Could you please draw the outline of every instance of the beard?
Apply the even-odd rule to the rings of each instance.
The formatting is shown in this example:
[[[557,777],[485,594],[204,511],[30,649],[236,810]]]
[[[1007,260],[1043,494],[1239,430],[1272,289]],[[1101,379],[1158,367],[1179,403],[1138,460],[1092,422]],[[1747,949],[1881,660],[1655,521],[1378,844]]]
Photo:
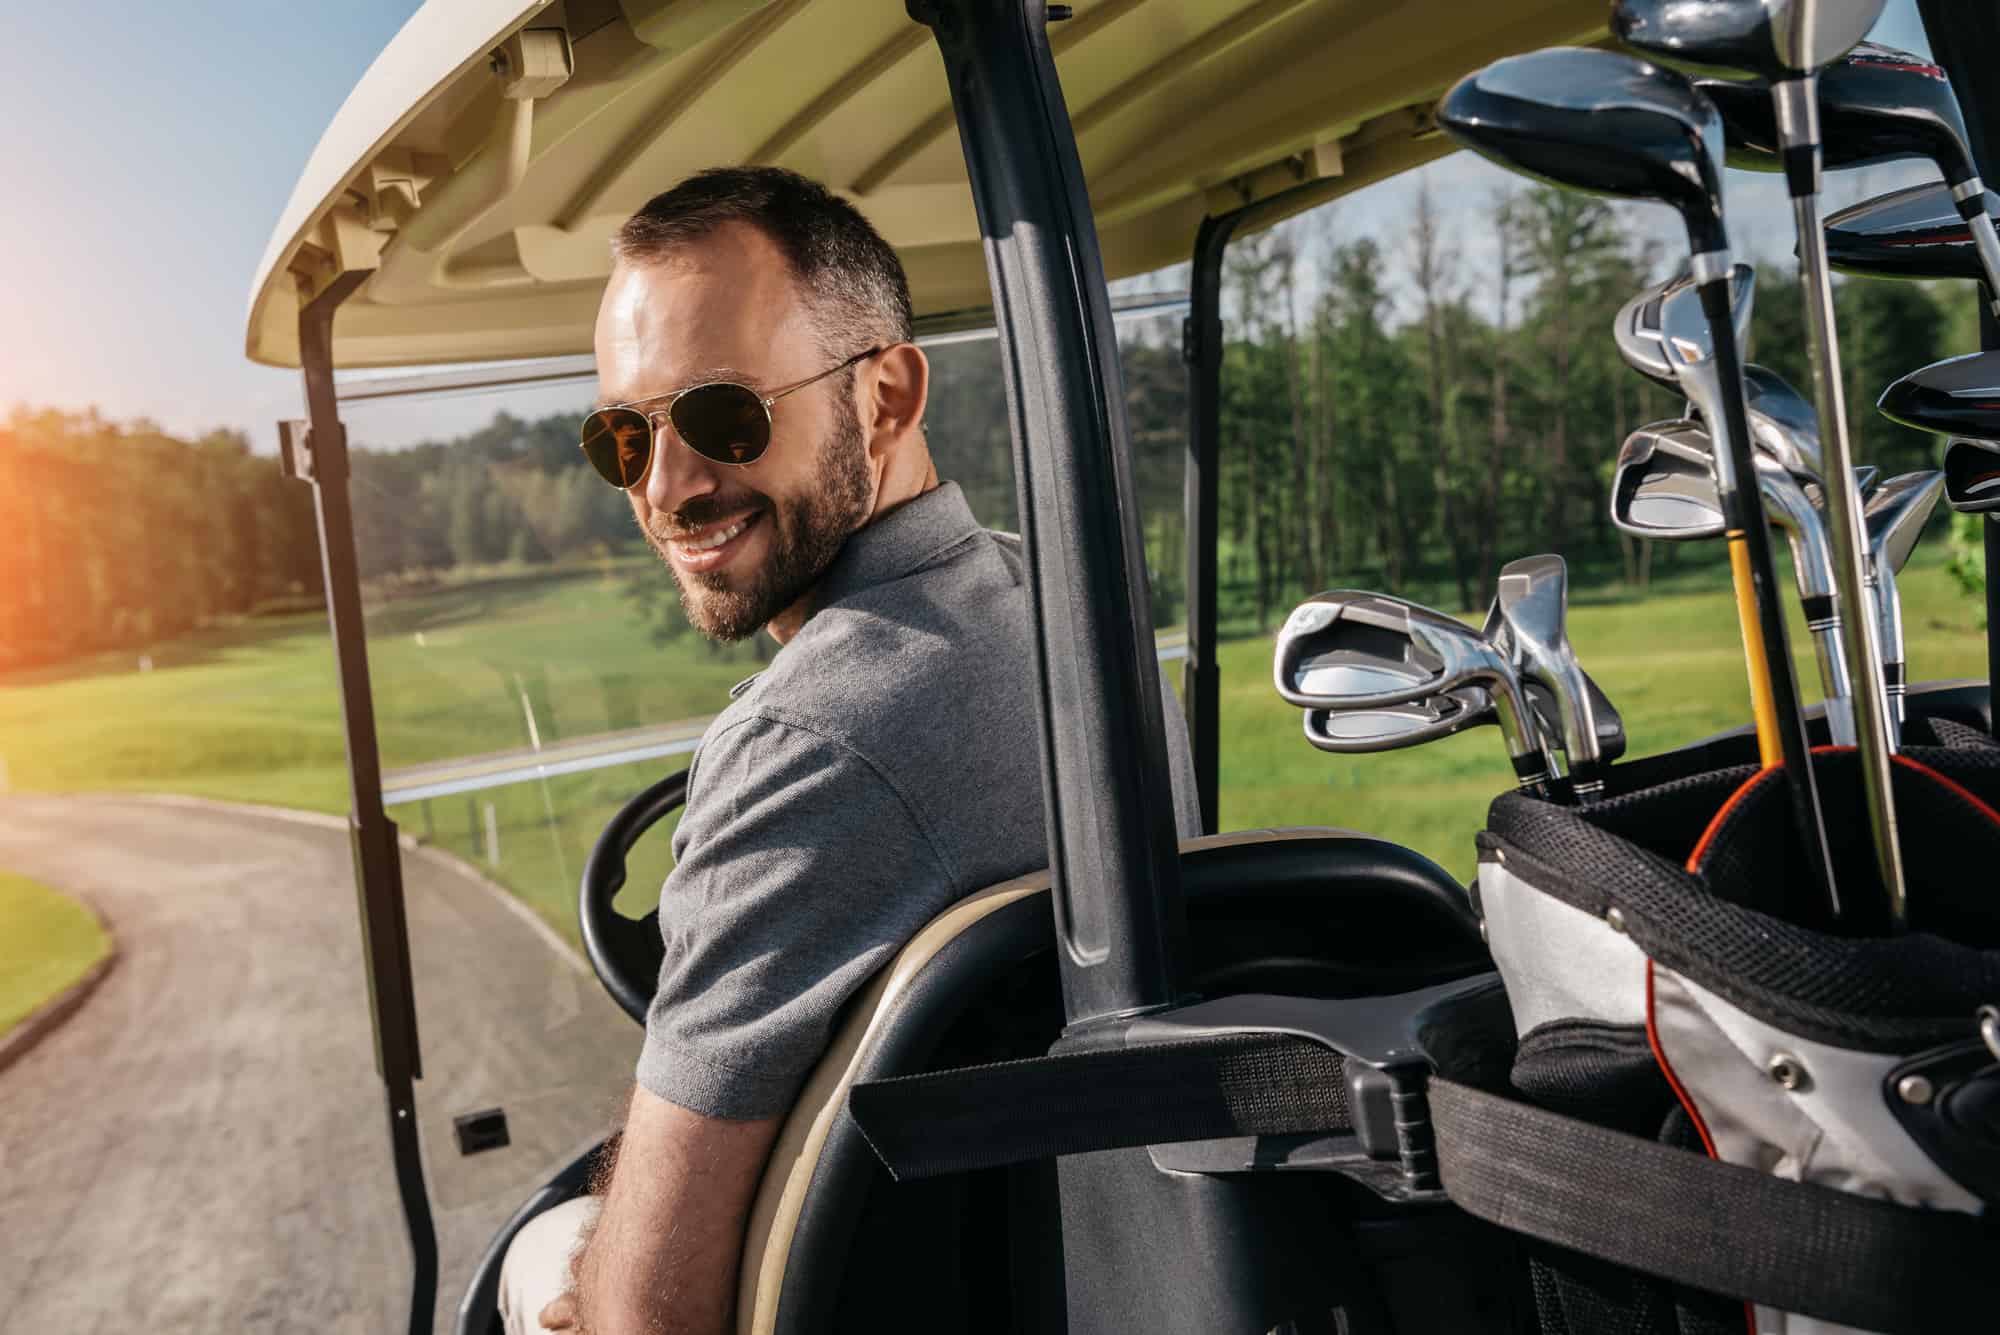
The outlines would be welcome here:
[[[667,535],[648,529],[645,534],[675,579],[688,622],[707,639],[733,643],[753,635],[812,589],[841,550],[847,538],[864,523],[873,494],[858,418],[851,402],[841,399],[833,429],[818,443],[812,474],[817,484],[803,494],[780,500],[750,490],[747,498],[762,501],[761,520],[770,530],[770,552],[763,564],[753,572],[683,572],[667,557]],[[735,494],[726,499],[700,497],[659,520],[661,528],[684,533],[741,508],[745,495]]]

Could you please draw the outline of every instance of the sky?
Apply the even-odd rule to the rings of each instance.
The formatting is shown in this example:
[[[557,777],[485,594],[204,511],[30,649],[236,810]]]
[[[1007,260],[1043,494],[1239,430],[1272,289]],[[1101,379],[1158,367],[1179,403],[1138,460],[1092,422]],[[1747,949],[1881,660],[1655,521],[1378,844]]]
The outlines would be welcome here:
[[[146,0],[66,0],[11,8],[0,58],[0,158],[5,164],[8,203],[0,211],[0,250],[10,271],[0,278],[0,418],[13,403],[78,410],[94,405],[114,420],[148,418],[179,434],[228,425],[248,431],[259,448],[275,449],[274,421],[300,413],[297,373],[253,366],[243,355],[244,319],[253,272],[305,160],[355,81],[418,6],[417,0]]]
[[[184,436],[224,426],[244,430],[259,450],[275,449],[275,420],[301,415],[297,373],[254,366],[242,354],[243,325],[253,271],[303,163],[355,81],[417,6],[416,0],[151,0],[65,0],[16,11],[0,50],[0,160],[6,167],[9,204],[0,211],[0,250],[11,270],[0,282],[0,418],[15,404],[76,410],[94,406],[113,420],[149,419]],[[523,415],[555,410],[587,395],[559,391],[352,411],[357,438],[389,445],[476,425],[502,405]],[[1729,207],[1739,252],[1790,269],[1790,227],[1780,179],[1731,172]],[[1469,270],[1491,268],[1492,238],[1476,222],[1498,191],[1516,179],[1466,153],[1426,168],[1433,190],[1470,224],[1462,231]],[[1325,233],[1343,239],[1372,234],[1399,264],[1417,179],[1408,175],[1333,204]],[[1926,177],[1913,166],[1828,176],[1828,209]],[[1893,0],[1873,36],[1892,45],[1928,53],[1911,0]],[[1629,216],[1672,246],[1679,226],[1666,209],[1635,207]]]

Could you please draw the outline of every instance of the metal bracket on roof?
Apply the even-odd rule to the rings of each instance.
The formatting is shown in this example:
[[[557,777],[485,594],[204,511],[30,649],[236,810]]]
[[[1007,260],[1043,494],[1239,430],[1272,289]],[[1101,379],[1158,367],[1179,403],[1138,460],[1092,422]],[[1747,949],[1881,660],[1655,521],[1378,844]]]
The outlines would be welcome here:
[[[1340,139],[1332,138],[1237,176],[1207,191],[1205,197],[1206,212],[1211,216],[1218,216],[1238,210],[1311,181],[1340,176],[1345,172]]]

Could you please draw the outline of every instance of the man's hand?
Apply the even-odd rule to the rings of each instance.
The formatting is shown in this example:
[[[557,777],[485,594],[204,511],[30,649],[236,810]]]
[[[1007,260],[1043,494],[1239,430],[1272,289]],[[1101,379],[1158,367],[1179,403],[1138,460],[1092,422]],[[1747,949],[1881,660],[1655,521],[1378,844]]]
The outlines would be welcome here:
[[[575,1329],[594,1335],[628,1335],[665,1330],[681,1335],[724,1335],[734,1303],[739,1259],[750,1207],[781,1118],[742,1122],[707,1117],[661,1099],[641,1088],[634,1091],[615,1168],[599,1217],[575,1266],[576,1288],[542,1309],[541,1324],[553,1330]]]

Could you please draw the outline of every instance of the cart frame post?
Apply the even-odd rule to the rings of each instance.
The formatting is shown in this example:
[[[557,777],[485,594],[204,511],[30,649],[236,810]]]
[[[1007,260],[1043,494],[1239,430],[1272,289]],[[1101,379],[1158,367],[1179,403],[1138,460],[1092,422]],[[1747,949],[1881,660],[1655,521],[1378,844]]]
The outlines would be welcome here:
[[[1034,620],[1034,656],[1056,931],[1067,1019],[1072,1029],[1176,1002],[1183,984],[1186,928],[1149,590],[1114,322],[1080,162],[1046,35],[1051,8],[1033,0],[907,0],[912,19],[931,27],[943,57],[985,249],[999,329]]]
[[[349,456],[333,378],[332,325],[338,307],[370,274],[350,270],[302,307],[299,319],[300,362],[307,413],[307,436],[293,444],[293,471],[313,486],[325,593],[341,698],[351,793],[349,827],[378,1071],[385,1085],[392,1156],[412,1255],[411,1335],[429,1335],[434,1323],[439,1251],[424,1177],[413,1085],[422,1074],[397,828],[385,812],[349,486]]]

